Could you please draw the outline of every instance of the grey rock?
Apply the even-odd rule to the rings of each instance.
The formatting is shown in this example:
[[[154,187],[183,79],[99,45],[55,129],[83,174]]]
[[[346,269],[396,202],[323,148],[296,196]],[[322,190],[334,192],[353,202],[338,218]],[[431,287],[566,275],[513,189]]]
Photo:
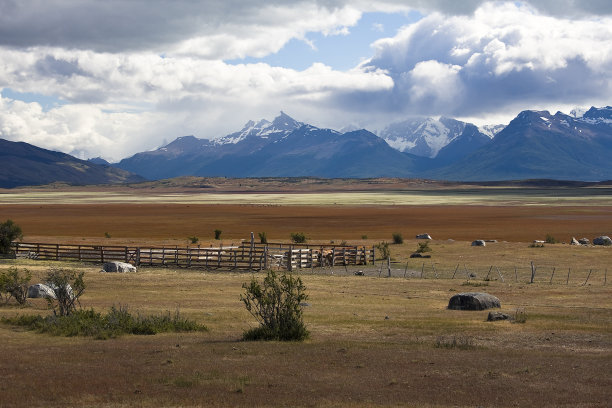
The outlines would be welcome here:
[[[471,246],[486,246],[486,244],[484,240],[476,240],[471,243]]]
[[[416,239],[421,239],[432,240],[432,238],[429,234],[425,233],[424,234],[420,234],[416,235]]]
[[[570,243],[570,245],[580,245],[580,242],[574,237],[572,237]]]
[[[136,272],[137,268],[134,266],[128,263],[120,262],[106,262],[108,263],[104,263],[101,272],[116,272],[121,273],[132,272]]]
[[[590,240],[586,238],[582,238],[577,241],[582,245],[588,245],[590,244]]]
[[[483,310],[491,308],[497,308],[501,307],[499,299],[492,295],[486,293],[474,292],[467,292],[454,295],[449,301],[448,309],[457,310]]]
[[[593,242],[594,245],[601,245],[608,246],[612,245],[612,240],[610,237],[606,236],[601,236],[594,239]]]
[[[505,313],[494,311],[492,311],[488,313],[487,321],[492,321],[509,320],[511,316]]]
[[[57,298],[54,289],[46,284],[38,283],[28,287],[28,291],[27,296],[29,298],[50,298],[55,299]]]

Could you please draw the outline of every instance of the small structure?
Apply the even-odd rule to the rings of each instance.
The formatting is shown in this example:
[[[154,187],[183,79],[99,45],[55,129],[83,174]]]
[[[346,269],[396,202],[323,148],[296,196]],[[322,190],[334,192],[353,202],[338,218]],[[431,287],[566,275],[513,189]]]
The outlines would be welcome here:
[[[416,239],[421,239],[432,240],[432,238],[429,234],[425,233],[421,234],[416,235]]]
[[[500,308],[501,306],[498,298],[490,294],[478,292],[467,292],[454,295],[449,301],[448,309],[455,310],[483,310],[491,308]]]
[[[471,246],[486,246],[486,244],[484,240],[476,240],[471,243]]]
[[[108,263],[104,263],[101,272],[116,272],[121,273],[132,272],[136,272],[137,268],[134,266],[128,263],[120,262],[106,262]]]

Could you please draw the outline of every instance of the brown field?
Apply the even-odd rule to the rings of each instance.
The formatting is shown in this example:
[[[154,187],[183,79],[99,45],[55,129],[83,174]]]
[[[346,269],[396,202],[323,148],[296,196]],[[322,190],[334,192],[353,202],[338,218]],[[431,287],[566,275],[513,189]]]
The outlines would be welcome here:
[[[204,246],[212,243],[213,229],[221,229],[224,244],[249,238],[250,232],[267,232],[269,240],[287,241],[291,232],[304,232],[313,242],[342,242],[372,245],[400,231],[406,240],[403,245],[392,245],[392,278],[385,278],[380,264],[364,269],[366,276],[352,276],[352,270],[301,271],[310,296],[304,315],[312,337],[304,343],[241,342],[241,332],[255,324],[240,302],[241,284],[252,276],[246,273],[144,268],[131,275],[99,274],[97,265],[71,265],[86,271],[87,288],[81,304],[102,311],[113,305],[128,305],[134,312],[155,313],[179,308],[182,314],[210,327],[207,333],[125,337],[103,341],[86,338],[56,338],[0,325],[0,407],[31,406],[151,407],[156,406],[261,406],[360,407],[365,406],[482,407],[608,407],[612,398],[612,295],[607,274],[612,271],[612,248],[571,246],[560,244],[530,249],[527,244],[550,233],[559,240],[612,234],[612,202],[598,192],[595,204],[573,192],[568,200],[545,206],[546,199],[532,196],[516,201],[516,195],[493,203],[484,197],[462,205],[319,205],[316,200],[305,205],[294,202],[284,205],[223,203],[145,202],[50,203],[27,195],[0,201],[0,220],[11,218],[23,228],[25,241],[118,244],[187,245],[187,236],[199,236]],[[500,298],[503,312],[526,311],[526,323],[486,322],[487,312],[450,311],[445,308],[451,295],[466,291],[485,291]],[[433,236],[431,260],[411,260],[407,257],[416,247],[415,234],[426,232]],[[28,307],[0,306],[0,316],[28,313],[49,313],[43,302],[33,299]],[[50,264],[28,260],[0,260],[0,270],[14,265],[31,269],[38,279]],[[477,276],[468,283],[462,270],[451,280],[453,270],[460,265]],[[484,248],[470,247],[471,239],[498,239]],[[528,284],[531,261],[539,267],[535,284]],[[497,275],[494,265],[504,274],[504,283]],[[547,192],[558,199],[563,192]],[[236,189],[235,180],[224,189]],[[492,270],[491,280],[482,280]]]

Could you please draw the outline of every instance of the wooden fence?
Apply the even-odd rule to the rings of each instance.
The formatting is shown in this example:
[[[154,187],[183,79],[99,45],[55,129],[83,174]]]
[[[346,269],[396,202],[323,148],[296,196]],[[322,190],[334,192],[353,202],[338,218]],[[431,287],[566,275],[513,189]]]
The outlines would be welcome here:
[[[351,246],[308,245],[275,243],[269,244],[257,244],[246,241],[238,246],[200,247],[148,247],[77,245],[13,242],[12,247],[17,257],[45,260],[90,262],[99,263],[118,261],[129,263],[138,266],[151,266],[159,267],[168,266],[192,268],[213,269],[263,270],[271,268],[292,270],[302,268],[314,268],[340,266],[374,264],[375,254],[374,248]]]

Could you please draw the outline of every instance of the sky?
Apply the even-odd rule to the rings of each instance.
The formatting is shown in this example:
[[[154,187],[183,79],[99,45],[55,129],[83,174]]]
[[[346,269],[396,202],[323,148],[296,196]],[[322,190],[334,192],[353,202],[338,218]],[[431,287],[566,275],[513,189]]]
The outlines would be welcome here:
[[[185,135],[212,139],[240,130],[248,120],[273,119],[281,110],[300,121],[324,128],[362,127],[375,132],[389,124],[417,116],[452,117],[478,124],[506,124],[522,110],[529,109],[569,112],[571,108],[612,105],[612,2],[608,0],[536,0],[524,1],[438,0],[213,0],[203,1],[181,0],[0,0],[0,138],[25,142],[87,158],[100,156],[112,162],[154,148]]]

